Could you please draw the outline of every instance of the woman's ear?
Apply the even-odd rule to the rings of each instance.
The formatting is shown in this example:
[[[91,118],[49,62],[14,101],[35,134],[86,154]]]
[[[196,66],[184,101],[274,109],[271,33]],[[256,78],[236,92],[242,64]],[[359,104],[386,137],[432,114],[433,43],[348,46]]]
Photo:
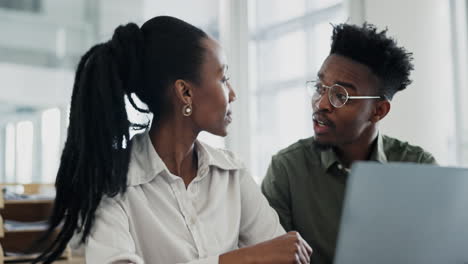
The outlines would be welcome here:
[[[390,101],[386,100],[380,100],[382,101],[378,101],[375,106],[374,112],[371,118],[371,122],[376,123],[381,120],[387,115],[390,110],[391,106]]]
[[[183,80],[179,79],[175,81],[174,86],[176,97],[180,100],[181,104],[185,105],[188,104],[192,104],[192,95],[193,97],[192,89],[191,85],[187,82]]]

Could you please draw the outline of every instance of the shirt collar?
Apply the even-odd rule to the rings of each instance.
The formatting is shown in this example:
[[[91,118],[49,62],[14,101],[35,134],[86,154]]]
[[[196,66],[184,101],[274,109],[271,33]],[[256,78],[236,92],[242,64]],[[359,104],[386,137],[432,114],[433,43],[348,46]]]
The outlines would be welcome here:
[[[174,180],[178,178],[178,177],[171,174],[162,160],[154,148],[148,133],[147,131],[141,134],[135,135],[132,141],[131,159],[129,165],[127,185],[131,186],[143,184],[149,182],[159,175],[165,175]],[[194,145],[198,155],[199,170],[208,169],[211,165],[222,170],[236,170],[245,168],[242,162],[235,157],[232,152],[225,150],[214,148],[200,141],[196,140]]]
[[[387,157],[384,150],[383,137],[379,133],[377,137],[377,144],[374,146],[370,155],[370,160],[372,161],[376,161],[382,163],[386,163],[387,161]]]
[[[195,142],[198,156],[199,158],[199,168],[205,165],[209,166],[213,166],[223,170],[235,170],[244,169],[245,165],[230,151],[223,149],[218,149],[211,146],[200,141],[196,140]]]
[[[387,157],[384,151],[383,140],[382,135],[381,137],[380,132],[377,137],[377,144],[373,144],[369,160],[373,161],[377,161],[381,163],[386,163],[387,161]],[[327,170],[332,166],[337,163],[339,164],[341,163],[335,152],[333,148],[329,148],[329,149],[321,151],[320,154],[321,161],[323,165],[323,167]]]

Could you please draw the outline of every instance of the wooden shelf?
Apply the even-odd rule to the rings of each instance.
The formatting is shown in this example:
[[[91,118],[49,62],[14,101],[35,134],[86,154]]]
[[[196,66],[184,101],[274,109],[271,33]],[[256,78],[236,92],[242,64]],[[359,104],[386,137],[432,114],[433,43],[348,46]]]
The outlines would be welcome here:
[[[53,203],[53,200],[47,199],[43,199],[45,200],[4,200],[4,205],[15,205],[20,204],[18,205],[24,204],[28,205],[33,204],[49,204]]]
[[[4,207],[3,209],[0,209],[0,213],[4,220],[11,220],[27,222],[34,222],[38,221],[47,220],[51,213],[53,206],[53,200],[5,200]]]
[[[28,255],[14,256],[5,256],[4,259],[5,263],[15,263],[29,261],[34,260],[40,254],[26,254]],[[68,248],[62,255],[59,259],[60,260],[67,260],[71,259],[71,250]]]
[[[45,231],[45,229],[33,229],[17,230],[6,230],[5,228],[4,232],[9,234],[20,233],[41,233]]]
[[[3,230],[3,237],[0,238],[0,250],[4,250],[0,255],[0,264],[7,263],[29,263],[38,256],[38,253],[45,249],[53,240],[49,239],[42,244],[30,254],[5,256],[4,253],[9,252],[13,252],[17,253],[26,252],[42,235],[46,231],[44,226],[29,226],[22,230],[13,230],[4,229],[4,221],[9,220],[32,223],[44,221],[48,219],[53,209],[53,204],[54,200],[50,199],[30,199],[4,200],[3,195],[0,195],[0,212],[3,222],[0,221],[0,231]],[[44,186],[49,188],[54,185],[29,184],[31,185],[23,185],[25,193],[35,195]],[[71,263],[80,264],[85,262],[81,261],[76,262],[71,260],[71,251],[68,247],[61,257],[61,260],[53,263]],[[54,236],[58,235],[59,230],[55,230]],[[6,184],[0,184],[1,186]],[[3,255],[3,261],[1,258]],[[32,227],[32,229],[27,228]]]

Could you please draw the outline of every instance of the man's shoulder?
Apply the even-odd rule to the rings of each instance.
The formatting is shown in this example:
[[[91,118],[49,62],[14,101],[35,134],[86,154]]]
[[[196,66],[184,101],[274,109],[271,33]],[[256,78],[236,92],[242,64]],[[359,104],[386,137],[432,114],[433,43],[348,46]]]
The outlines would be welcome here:
[[[388,161],[405,162],[428,163],[434,163],[436,162],[432,154],[427,151],[423,148],[419,146],[408,143],[410,142],[405,141],[385,135],[383,135],[382,138],[383,139],[384,151],[386,153]]]
[[[293,155],[298,152],[304,151],[307,148],[312,146],[314,139],[313,137],[308,137],[310,138],[301,139],[292,144],[287,147],[280,150],[276,155],[282,156],[287,155]]]
[[[291,178],[295,178],[295,182],[298,177],[302,179],[302,176],[309,175],[310,169],[312,167],[319,162],[319,157],[314,149],[314,137],[301,139],[276,153],[272,158],[271,162],[262,186],[267,182],[266,186],[273,181],[278,182],[289,182]]]
[[[383,135],[384,151],[387,152],[404,150],[412,153],[416,153],[427,152],[422,147],[415,145],[409,143],[409,142],[385,135]]]
[[[277,152],[273,157],[273,159],[280,160],[296,160],[303,157],[313,155],[315,154],[313,145],[314,143],[314,137],[308,137],[310,138],[301,139],[285,148]]]

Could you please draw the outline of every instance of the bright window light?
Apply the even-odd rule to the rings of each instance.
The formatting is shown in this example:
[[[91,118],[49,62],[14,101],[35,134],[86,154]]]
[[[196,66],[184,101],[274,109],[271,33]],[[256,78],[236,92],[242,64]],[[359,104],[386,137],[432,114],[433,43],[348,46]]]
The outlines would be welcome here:
[[[15,181],[15,158],[16,154],[15,147],[16,140],[15,125],[11,123],[10,123],[6,125],[6,145],[5,160],[5,172],[6,176],[5,178],[5,182],[10,183]]]
[[[17,124],[16,129],[16,148],[17,152],[16,159],[17,157],[16,166],[16,183],[28,183],[32,182],[32,171],[33,149],[33,123],[30,121],[22,121]]]
[[[60,155],[60,141],[61,137],[60,133],[61,129],[61,111],[57,108],[53,108],[47,110],[42,113],[41,122],[41,137],[42,165],[41,182],[46,183],[51,183],[55,182],[55,178],[57,173],[59,163]]]

